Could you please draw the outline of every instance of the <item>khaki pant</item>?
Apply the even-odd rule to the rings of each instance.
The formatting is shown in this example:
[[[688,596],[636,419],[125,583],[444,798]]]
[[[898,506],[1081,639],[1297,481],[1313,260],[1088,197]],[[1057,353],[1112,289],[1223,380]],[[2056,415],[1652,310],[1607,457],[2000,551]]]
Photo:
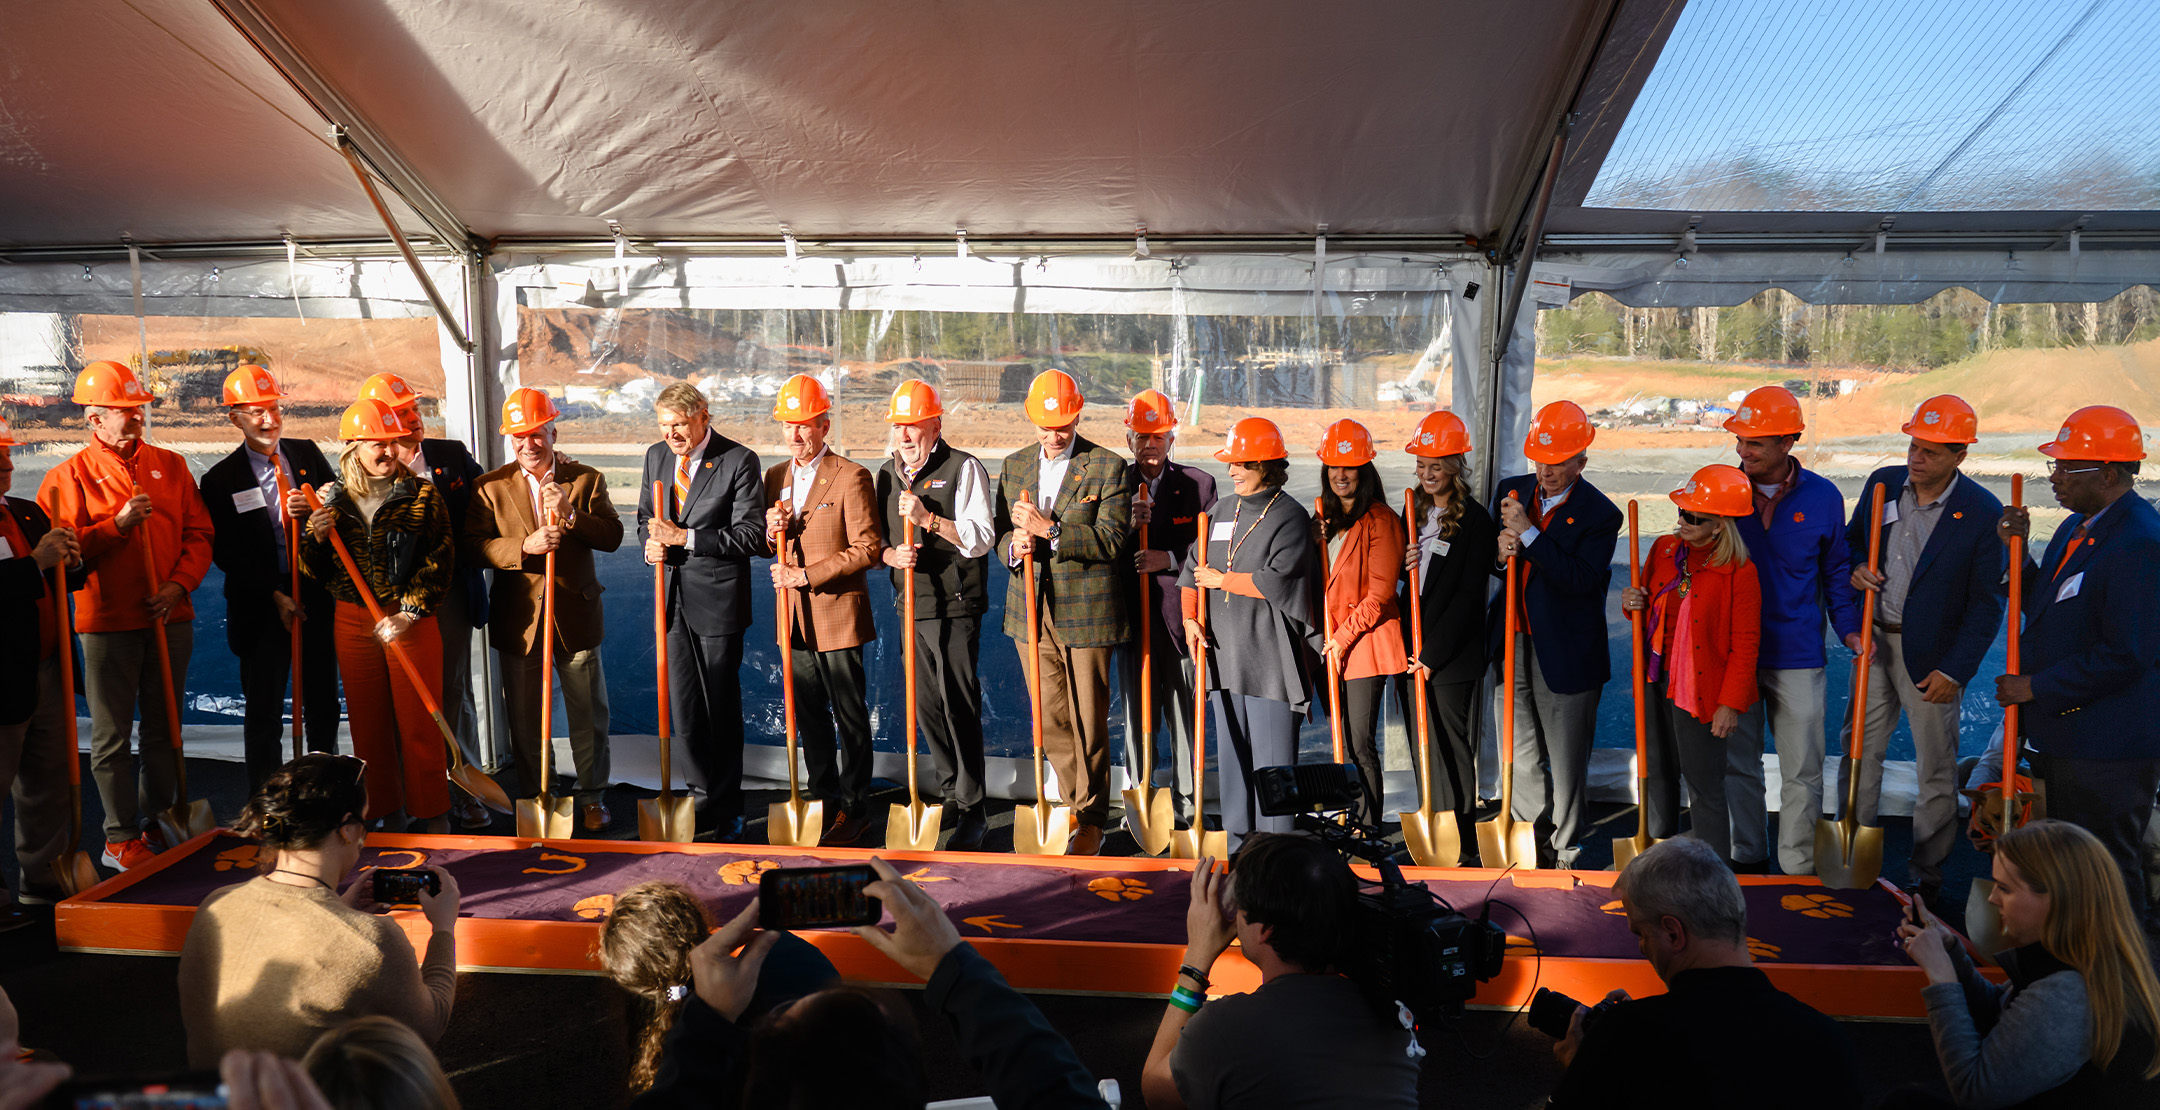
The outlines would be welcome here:
[[[110,843],[132,839],[142,834],[144,816],[163,811],[176,803],[175,756],[151,629],[79,634],[84,656],[84,688],[92,719],[92,771],[105,812],[105,836]],[[185,679],[192,646],[192,624],[176,623],[164,625],[172,669],[174,699],[184,700]],[[142,723],[139,761],[131,760],[130,729],[138,714]]]
[[[1068,648],[1059,641],[1047,609],[1043,615],[1038,655],[1041,679],[1042,729],[1046,757],[1056,771],[1061,799],[1074,810],[1076,825],[1104,826],[1108,815],[1109,759],[1108,716],[1113,648]],[[1023,667],[1028,666],[1028,646],[1024,639],[1015,642]]]
[[[1781,783],[1777,852],[1781,869],[1790,876],[1814,873],[1814,829],[1822,813],[1826,677],[1823,668],[1758,670],[1759,703],[1744,713],[1728,739],[1727,800],[1732,828],[1733,862],[1749,865],[1768,858],[1766,784],[1761,760],[1766,728],[1779,760]]]
[[[1877,628],[1874,641],[1876,652],[1870,668],[1867,707],[1867,733],[1858,780],[1858,822],[1864,825],[1879,825],[1878,810],[1885,752],[1901,711],[1911,727],[1916,751],[1917,793],[1913,813],[1913,850],[1907,877],[1914,882],[1941,883],[1941,865],[1950,852],[1958,832],[1957,769],[1961,702],[1928,703],[1910,678],[1901,633]],[[1841,727],[1841,775],[1852,774],[1850,712]]]
[[[51,866],[67,845],[72,829],[67,762],[79,758],[69,742],[63,714],[73,715],[74,707],[61,690],[59,661],[57,655],[39,664],[39,701],[32,715],[23,722],[0,727],[0,792],[11,792],[14,808],[16,858],[20,873],[19,886],[52,888],[59,884]]]
[[[609,737],[610,708],[598,647],[572,653],[557,652],[554,658],[558,687],[562,697],[576,772],[575,792],[579,803],[598,803],[611,780]],[[540,700],[543,695],[541,652],[538,646],[526,656],[500,655],[505,702],[514,751],[519,797],[533,797],[540,791]]]

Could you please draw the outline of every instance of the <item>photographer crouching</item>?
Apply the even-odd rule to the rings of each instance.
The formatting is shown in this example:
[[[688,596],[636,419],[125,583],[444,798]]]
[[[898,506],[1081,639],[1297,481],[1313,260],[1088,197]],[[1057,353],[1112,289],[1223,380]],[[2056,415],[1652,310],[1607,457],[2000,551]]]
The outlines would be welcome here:
[[[1662,841],[1631,860],[1614,887],[1640,949],[1667,988],[1666,993],[1635,1001],[1616,989],[1595,1011],[1578,1006],[1554,1052],[1566,1070],[1548,1105],[1552,1109],[1676,1104],[1679,1090],[1692,1105],[1807,1109],[1861,1104],[1856,1052],[1837,1023],[1775,987],[1753,962],[1747,946],[1745,901],[1735,876],[1713,848],[1691,837]]]
[[[1357,882],[1341,853],[1311,836],[1262,832],[1247,835],[1224,876],[1213,871],[1214,860],[1202,859],[1193,876],[1187,921],[1188,941],[1179,977],[1142,1074],[1145,1103],[1155,1109],[1273,1106],[1416,1107],[1419,1070],[1409,1031],[1382,1019],[1359,984],[1336,972],[1353,963],[1349,939],[1357,935]],[[1234,938],[1261,973],[1261,988],[1251,993],[1204,1001],[1214,963]]]

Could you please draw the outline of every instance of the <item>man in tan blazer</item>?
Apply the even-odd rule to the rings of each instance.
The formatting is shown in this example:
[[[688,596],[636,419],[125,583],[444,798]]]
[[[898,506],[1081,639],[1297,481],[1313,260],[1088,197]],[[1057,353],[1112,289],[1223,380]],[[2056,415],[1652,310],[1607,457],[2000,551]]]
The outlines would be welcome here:
[[[611,823],[602,795],[610,780],[609,707],[599,648],[603,638],[602,588],[595,574],[593,553],[616,551],[623,539],[623,525],[609,499],[603,475],[555,451],[557,410],[546,393],[521,387],[504,404],[501,433],[512,441],[514,461],[479,478],[465,522],[464,558],[496,570],[490,596],[489,642],[499,653],[520,798],[540,793],[540,708],[547,691],[542,672],[542,600],[547,553],[555,552],[555,667],[567,713],[583,828],[599,832]]]
[[[820,843],[849,846],[861,840],[871,825],[867,811],[872,765],[872,743],[862,645],[877,637],[864,573],[881,555],[883,544],[870,471],[827,450],[829,398],[820,382],[806,374],[784,382],[774,406],[790,456],[767,470],[763,478],[768,549],[777,556],[771,574],[788,604],[797,727],[805,758],[808,789],[836,816]],[[836,731],[840,761],[835,767]]]

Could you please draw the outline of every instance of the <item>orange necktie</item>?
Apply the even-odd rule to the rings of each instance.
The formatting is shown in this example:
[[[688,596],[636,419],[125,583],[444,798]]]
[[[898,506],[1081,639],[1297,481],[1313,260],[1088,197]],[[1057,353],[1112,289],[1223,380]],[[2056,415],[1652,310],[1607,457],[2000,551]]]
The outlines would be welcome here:
[[[2051,581],[2059,577],[2072,556],[2086,539],[2090,521],[2088,520],[2080,524],[2051,577]]]
[[[678,458],[674,484],[676,508],[675,515],[679,523],[686,514],[686,505],[690,490],[690,458],[686,455]]]

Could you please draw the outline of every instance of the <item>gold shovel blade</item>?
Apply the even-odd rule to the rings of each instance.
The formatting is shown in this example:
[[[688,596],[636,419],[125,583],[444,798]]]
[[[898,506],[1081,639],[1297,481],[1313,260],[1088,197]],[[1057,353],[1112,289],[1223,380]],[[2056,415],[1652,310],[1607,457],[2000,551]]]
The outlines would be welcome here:
[[[1417,866],[1451,868],[1459,865],[1461,857],[1460,831],[1453,813],[1429,813],[1413,811],[1398,813],[1406,848]]]
[[[895,804],[890,806],[885,829],[885,847],[890,850],[936,851],[938,847],[938,841],[942,820],[942,804],[926,805],[918,801],[911,804]]]
[[[450,770],[449,777],[453,783],[482,802],[484,806],[498,813],[509,814],[513,812],[513,806],[505,791],[493,778],[472,765],[462,763]]]
[[[1617,872],[1623,869],[1631,860],[1654,844],[1662,842],[1662,838],[1650,838],[1646,836],[1632,836],[1625,838],[1615,838],[1612,842],[1613,861],[1612,870]]]
[[[1122,792],[1126,815],[1136,842],[1143,853],[1153,856],[1163,855],[1170,847],[1175,830],[1174,799],[1169,789],[1130,788]]]
[[[169,847],[175,847],[202,834],[216,829],[218,825],[207,799],[195,799],[172,807],[157,814],[156,823]]]
[[[1229,854],[1226,831],[1210,831],[1195,829],[1184,829],[1173,832],[1170,848],[1171,859],[1197,860],[1202,858],[1227,859]]]
[[[101,880],[89,855],[83,852],[70,850],[62,855],[55,865],[55,872],[64,894],[70,897],[78,895],[96,886]]]
[[[1014,840],[1016,853],[1034,855],[1065,855],[1073,827],[1071,808],[1042,802],[1031,806],[1019,806],[1014,811]]]
[[[1476,827],[1482,864],[1486,867],[1513,868],[1532,870],[1539,868],[1534,826],[1531,822],[1514,820],[1504,815],[1478,822]]]
[[[1874,884],[1880,874],[1883,852],[1883,829],[1839,821],[1818,820],[1815,849],[1817,876],[1825,887],[1836,889],[1862,889]]]
[[[544,794],[534,798],[520,799],[515,803],[516,833],[518,837],[532,839],[571,839],[575,837],[573,806],[571,798],[553,798]]]
[[[695,819],[694,798],[688,795],[663,794],[653,798],[639,800],[638,805],[639,840],[651,842],[689,843],[695,841]]]
[[[809,801],[795,800],[768,805],[767,840],[771,845],[811,848],[817,847],[824,831],[823,800]]]

